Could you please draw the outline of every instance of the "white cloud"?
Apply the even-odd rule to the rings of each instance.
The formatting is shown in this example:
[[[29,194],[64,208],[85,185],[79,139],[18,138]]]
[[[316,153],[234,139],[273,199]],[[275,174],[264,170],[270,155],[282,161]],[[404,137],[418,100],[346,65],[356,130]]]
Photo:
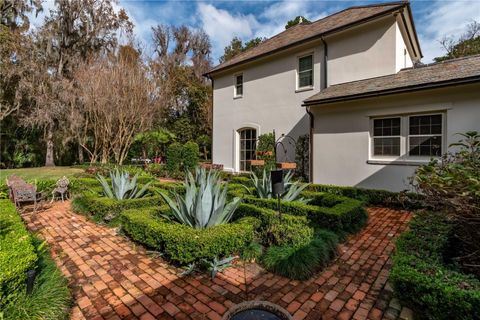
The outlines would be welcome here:
[[[463,33],[467,25],[474,20],[480,21],[480,1],[476,0],[470,1],[442,1],[438,0],[429,6],[429,11],[422,20],[417,28],[420,43],[424,56],[423,61],[427,63],[432,61],[433,58],[444,54],[444,51],[439,42],[445,35],[457,37]]]
[[[215,58],[220,55],[224,47],[229,44],[230,40],[235,36],[245,39],[253,36],[254,30],[258,28],[259,24],[254,15],[250,14],[246,15],[240,14],[232,14],[225,10],[217,8],[211,4],[199,3],[198,7],[198,11],[203,29],[209,36],[213,45],[213,54]]]

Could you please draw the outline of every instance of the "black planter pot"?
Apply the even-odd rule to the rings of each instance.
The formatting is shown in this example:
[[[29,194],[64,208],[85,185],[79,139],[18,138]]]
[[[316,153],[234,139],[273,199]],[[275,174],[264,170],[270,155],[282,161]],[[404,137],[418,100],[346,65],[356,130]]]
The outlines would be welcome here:
[[[235,306],[225,313],[222,320],[292,320],[291,316],[286,310],[279,306],[269,302],[265,301],[246,301]]]

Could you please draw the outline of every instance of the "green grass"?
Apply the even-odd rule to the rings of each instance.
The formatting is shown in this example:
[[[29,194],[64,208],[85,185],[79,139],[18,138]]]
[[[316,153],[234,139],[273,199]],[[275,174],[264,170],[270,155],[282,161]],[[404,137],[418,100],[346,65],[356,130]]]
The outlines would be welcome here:
[[[3,312],[3,320],[60,320],[67,319],[70,310],[71,302],[71,296],[67,285],[67,281],[62,274],[49,254],[48,250],[41,250],[39,257],[37,272],[38,272],[35,282],[32,295],[23,294],[13,303],[6,306],[0,313],[1,320]],[[37,245],[41,240],[35,239]]]
[[[85,170],[78,168],[55,166],[57,167],[38,167],[32,168],[10,169],[4,169],[0,170],[0,181],[4,182],[7,177],[14,174],[19,176],[26,180],[43,179],[58,179],[64,176],[71,176],[76,173],[80,173]]]

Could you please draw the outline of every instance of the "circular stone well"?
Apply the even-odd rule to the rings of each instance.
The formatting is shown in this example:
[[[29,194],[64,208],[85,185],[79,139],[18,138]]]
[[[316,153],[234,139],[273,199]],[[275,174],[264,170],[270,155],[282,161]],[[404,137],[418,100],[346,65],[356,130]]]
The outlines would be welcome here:
[[[230,309],[224,316],[222,320],[288,320],[292,319],[291,315],[284,309],[281,307],[272,303],[265,301],[248,301],[239,304]]]

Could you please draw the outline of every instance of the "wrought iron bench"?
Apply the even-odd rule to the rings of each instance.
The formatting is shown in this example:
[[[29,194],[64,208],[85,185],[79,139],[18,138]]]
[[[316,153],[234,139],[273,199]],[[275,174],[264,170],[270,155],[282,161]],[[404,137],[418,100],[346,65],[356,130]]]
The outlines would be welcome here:
[[[9,194],[11,199],[14,203],[17,208],[20,209],[22,203],[29,202],[33,202],[34,206],[34,213],[36,212],[38,203],[44,198],[42,193],[37,191],[36,186],[27,183],[21,178],[17,176],[12,176],[7,179],[7,185],[9,189]]]

